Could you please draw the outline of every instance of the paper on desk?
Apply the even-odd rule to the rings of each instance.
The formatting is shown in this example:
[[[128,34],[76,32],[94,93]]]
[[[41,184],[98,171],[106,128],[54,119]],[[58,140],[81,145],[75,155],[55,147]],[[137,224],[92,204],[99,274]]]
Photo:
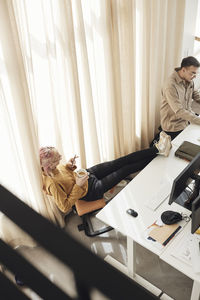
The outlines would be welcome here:
[[[195,273],[200,273],[200,246],[199,248],[200,239],[198,238],[194,235],[190,238],[189,243],[189,249],[191,256],[191,260],[193,269]]]
[[[171,254],[171,255],[187,264],[191,267],[192,267],[195,273],[200,273],[200,254],[199,245],[200,239],[198,236],[197,238],[195,234],[188,233],[188,234],[183,236],[183,237],[176,246],[174,250]]]
[[[191,234],[187,234],[189,235],[185,235],[184,238],[181,239],[172,252],[171,255],[187,264],[191,266],[191,255],[189,247],[189,241]]]

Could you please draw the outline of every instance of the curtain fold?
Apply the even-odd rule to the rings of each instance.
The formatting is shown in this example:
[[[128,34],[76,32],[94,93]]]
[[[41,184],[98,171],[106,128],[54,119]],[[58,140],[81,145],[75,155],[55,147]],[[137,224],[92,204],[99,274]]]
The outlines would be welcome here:
[[[185,8],[185,1],[178,0],[176,1],[165,1],[155,0],[151,1],[141,0],[135,0],[135,34],[136,38],[135,49],[137,59],[135,65],[135,74],[137,74],[135,90],[136,104],[135,114],[136,126],[136,134],[139,148],[142,147],[147,146],[149,141],[154,137],[156,129],[160,124],[160,105],[161,89],[163,82],[172,72],[175,66],[179,66],[181,59],[181,55],[183,35]]]
[[[53,213],[49,214],[47,207],[49,206],[49,199],[45,200],[41,187],[41,175],[38,152],[39,147],[36,123],[33,116],[33,109],[29,95],[29,90],[23,61],[20,48],[12,7],[9,2],[9,12],[5,1],[0,1],[0,17],[1,21],[0,32],[0,48],[1,66],[0,73],[1,77],[0,84],[0,116],[1,122],[0,126],[1,134],[1,156],[0,183],[26,203],[44,216],[56,222],[56,218]],[[24,243],[32,246],[34,244],[28,236],[4,216],[1,216],[1,227],[2,237],[13,246],[17,246],[18,242],[24,241]]]
[[[185,0],[86,0],[34,0],[0,0],[0,84],[1,132],[2,140],[0,182],[37,211],[56,223],[59,214],[42,192],[38,150],[40,146],[56,146],[63,156],[63,163],[76,154],[79,155],[78,167],[89,167],[97,163],[112,159],[146,147],[152,139],[159,125],[160,91],[164,80],[180,62],[181,58],[185,8]],[[64,224],[61,218],[59,224]]]

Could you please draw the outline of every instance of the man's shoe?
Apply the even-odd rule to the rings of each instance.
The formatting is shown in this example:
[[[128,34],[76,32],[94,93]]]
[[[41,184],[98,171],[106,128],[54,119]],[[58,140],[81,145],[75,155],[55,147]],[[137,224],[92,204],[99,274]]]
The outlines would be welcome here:
[[[168,135],[163,131],[160,134],[160,136],[159,141],[155,143],[155,145],[158,150],[158,154],[163,155],[166,157],[169,155],[170,150],[172,146],[171,145],[171,137]]]

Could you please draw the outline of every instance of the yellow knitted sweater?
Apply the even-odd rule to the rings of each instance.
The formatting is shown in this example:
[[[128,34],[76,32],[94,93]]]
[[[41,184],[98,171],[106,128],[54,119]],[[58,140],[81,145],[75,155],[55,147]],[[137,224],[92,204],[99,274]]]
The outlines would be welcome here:
[[[77,185],[75,180],[76,174],[76,173],[66,166],[62,165],[58,165],[56,169],[53,171],[53,175],[52,176],[48,176],[43,172],[42,176],[43,178],[43,188],[45,192],[49,195],[53,196],[54,199],[56,204],[61,211],[65,213],[69,211],[76,201],[86,195],[88,190],[88,181],[82,186],[81,187]]]

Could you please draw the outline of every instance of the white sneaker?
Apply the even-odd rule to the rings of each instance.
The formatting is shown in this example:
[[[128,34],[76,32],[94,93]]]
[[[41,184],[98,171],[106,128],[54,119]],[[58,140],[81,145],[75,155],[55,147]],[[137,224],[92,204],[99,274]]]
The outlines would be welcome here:
[[[163,131],[160,134],[160,138],[158,142],[155,143],[155,145],[159,152],[158,153],[158,154],[163,155],[166,157],[169,155],[170,150],[172,146],[171,145],[171,137],[168,135]]]

